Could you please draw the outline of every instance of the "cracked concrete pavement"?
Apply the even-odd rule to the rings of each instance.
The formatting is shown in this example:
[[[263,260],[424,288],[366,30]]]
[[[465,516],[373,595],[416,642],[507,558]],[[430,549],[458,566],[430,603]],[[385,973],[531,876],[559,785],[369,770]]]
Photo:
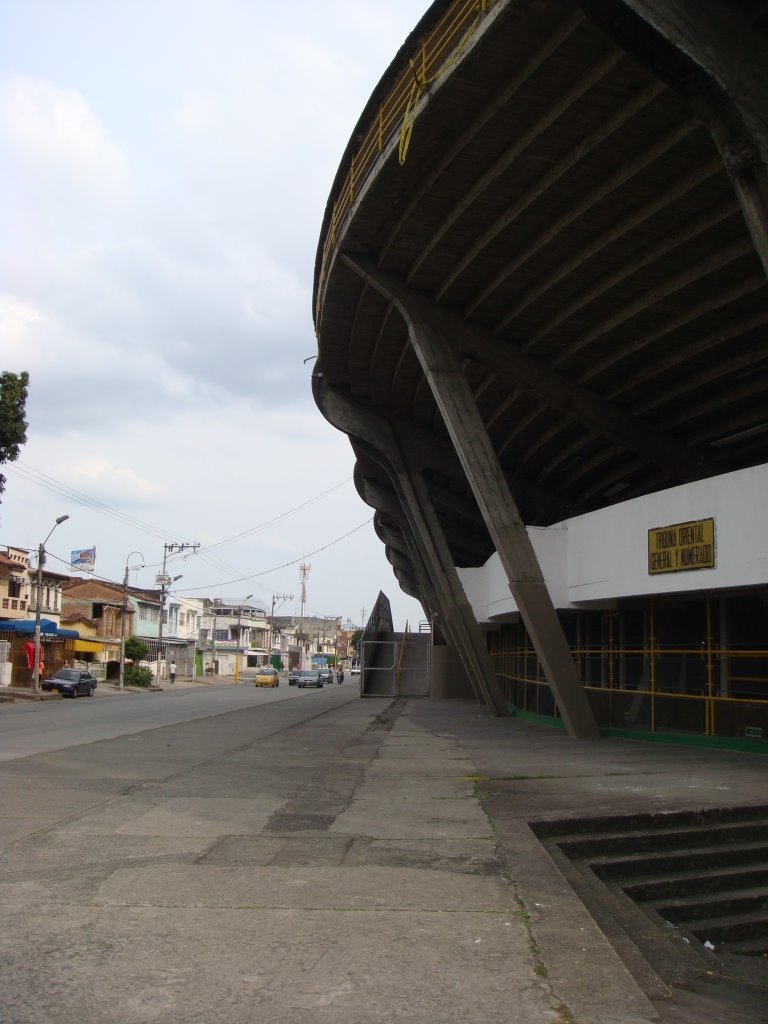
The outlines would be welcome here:
[[[0,949],[3,1024],[181,1022],[300,1024],[500,1023],[629,1024],[668,1019],[638,984],[526,825],[526,817],[556,802],[551,774],[561,774],[559,809],[572,808],[578,783],[603,805],[628,796],[607,781],[611,764],[625,785],[632,778],[635,802],[669,770],[666,759],[638,744],[580,744],[512,720],[495,720],[467,702],[361,700],[346,690],[331,691],[8,762],[0,766],[3,850],[0,884],[3,912]],[[743,800],[763,781],[754,761],[727,761],[740,775]],[[517,776],[513,799],[500,798],[499,789]]]

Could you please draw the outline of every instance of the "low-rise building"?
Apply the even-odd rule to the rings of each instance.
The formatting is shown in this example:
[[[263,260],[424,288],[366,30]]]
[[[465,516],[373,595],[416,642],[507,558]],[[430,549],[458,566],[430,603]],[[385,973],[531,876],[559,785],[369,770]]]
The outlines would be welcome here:
[[[41,585],[38,598],[37,582],[38,568],[30,565],[30,552],[26,549],[8,546],[0,552],[0,685],[32,686],[33,675],[36,619],[40,619],[40,661],[41,673],[51,673],[75,655],[73,644],[79,635],[74,631],[61,627],[62,587],[69,577],[42,567]]]
[[[160,594],[128,587],[127,591],[121,584],[101,580],[69,578],[64,585],[62,601],[62,619],[65,624],[76,629],[80,635],[74,647],[83,661],[106,666],[103,671],[105,678],[119,678],[120,640],[135,636],[145,640],[151,650],[147,660],[156,660],[159,625]]]
[[[217,676],[236,676],[270,661],[270,629],[268,615],[265,609],[246,602],[239,604],[220,598],[198,598],[181,596],[174,599],[177,606],[174,621],[179,639],[197,646],[195,673]]]
[[[286,669],[319,667],[336,663],[338,656],[341,627],[341,617],[297,616],[274,616],[275,633],[279,639],[281,657]]]

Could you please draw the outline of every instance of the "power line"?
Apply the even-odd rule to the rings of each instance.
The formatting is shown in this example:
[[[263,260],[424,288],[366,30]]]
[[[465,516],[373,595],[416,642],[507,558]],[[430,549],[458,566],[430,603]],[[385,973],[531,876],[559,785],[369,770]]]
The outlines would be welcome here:
[[[322,552],[333,546],[362,529],[373,521],[373,516],[351,530],[316,549],[280,565],[248,575],[202,586],[183,589],[188,593],[206,590],[210,591],[237,583],[252,580],[257,580],[258,578],[291,566],[303,561],[311,556]],[[73,568],[71,563],[49,552],[49,556],[60,562]],[[88,574],[105,582],[116,583],[118,582],[93,574]],[[134,588],[147,590],[152,588]],[[149,568],[146,564],[141,568]]]
[[[68,498],[99,513],[158,536],[167,536],[170,531],[163,532],[149,524],[128,515],[29,466],[17,463],[7,468],[31,482]],[[198,545],[181,544],[179,554],[167,561],[190,557],[182,554],[184,547],[190,546],[198,556],[208,555],[202,560],[214,567],[235,572],[233,568],[215,557],[211,558],[208,553],[214,548],[219,547],[265,528],[303,509],[335,492],[349,482],[349,477],[316,496],[256,526],[211,545],[202,548]],[[190,592],[215,589],[258,578],[291,566],[313,555],[324,551],[357,532],[371,522],[370,518],[363,523],[337,538],[308,553],[280,565],[260,572],[194,588],[184,588]],[[118,586],[120,582],[92,573],[88,576]],[[70,561],[51,554],[56,561],[71,568],[76,568]],[[146,562],[141,568],[150,569],[158,566]]]
[[[211,584],[205,587],[185,588],[188,593],[201,590],[212,589],[236,583],[248,581],[291,566],[311,556],[326,550],[355,533],[372,522],[372,517],[341,536],[314,550],[282,564],[260,572],[244,576],[221,583]]]
[[[173,531],[160,529],[135,517],[122,512],[30,466],[20,462],[8,466],[8,471],[14,473],[27,480],[101,514],[129,526],[135,527],[156,537],[179,536]],[[201,547],[198,552],[198,556],[209,553],[215,548],[220,547],[257,532],[303,510],[335,492],[347,484],[352,478],[348,477],[317,495],[279,514],[264,522],[223,540]],[[236,570],[222,561],[217,564],[222,570],[235,572]],[[157,568],[161,563],[146,563],[145,568]]]
[[[174,535],[173,531],[164,531],[116,509],[84,493],[79,491],[60,481],[28,466],[17,463],[8,467],[8,472],[15,474],[28,481],[67,498],[67,499],[126,525],[135,527],[156,536],[165,537],[170,533]]]
[[[222,546],[265,528],[291,515],[308,507],[315,502],[335,492],[348,483],[353,478],[349,477],[318,495],[287,511],[279,514],[271,519],[265,522],[233,536],[229,538],[204,547],[200,550],[209,552],[214,548]]]

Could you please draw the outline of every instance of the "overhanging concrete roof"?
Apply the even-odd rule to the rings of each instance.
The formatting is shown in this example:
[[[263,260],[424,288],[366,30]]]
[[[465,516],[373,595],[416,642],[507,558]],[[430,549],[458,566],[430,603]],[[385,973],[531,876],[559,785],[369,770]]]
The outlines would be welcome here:
[[[525,523],[543,525],[669,486],[768,461],[768,283],[731,179],[751,160],[765,176],[764,156],[749,147],[768,124],[765,77],[731,73],[728,53],[766,52],[768,16],[748,2],[587,2],[495,0],[484,15],[462,23],[453,56],[412,92],[410,140],[396,123],[359,180],[349,176],[364,139],[404,75],[419,80],[419,42],[462,3],[434,2],[375,90],[344,155],[326,213],[316,263],[315,302],[319,356],[313,381],[315,400],[331,423],[348,433],[357,458],[356,486],[376,512],[376,527],[403,590],[420,595],[420,574],[391,466],[392,437],[424,474],[456,565],[481,565],[494,550],[398,311],[345,257],[386,277],[387,286],[427,301],[446,335],[460,340],[462,359],[487,430]],[[717,40],[721,51],[706,65],[683,50],[667,22],[688,11],[694,39]]]

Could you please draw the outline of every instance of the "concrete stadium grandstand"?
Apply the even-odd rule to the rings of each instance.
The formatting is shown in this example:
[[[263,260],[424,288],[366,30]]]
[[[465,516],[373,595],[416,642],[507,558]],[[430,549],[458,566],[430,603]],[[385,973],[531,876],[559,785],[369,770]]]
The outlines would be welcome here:
[[[356,456],[356,480],[401,589],[420,600],[432,625],[433,683],[440,692],[456,693],[459,681],[495,714],[516,713],[551,722],[582,738],[610,732],[768,748],[768,61],[768,6],[746,0],[440,0],[431,5],[382,76],[351,135],[327,205],[316,261],[314,304],[319,353],[313,378],[314,397],[326,420],[348,435]]]

